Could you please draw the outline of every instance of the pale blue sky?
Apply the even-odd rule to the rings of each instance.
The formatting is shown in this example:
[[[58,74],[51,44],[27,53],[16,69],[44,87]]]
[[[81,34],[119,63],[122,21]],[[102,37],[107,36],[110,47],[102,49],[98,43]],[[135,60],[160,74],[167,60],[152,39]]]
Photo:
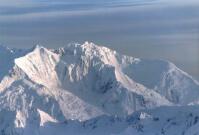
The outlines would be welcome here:
[[[125,0],[55,0],[1,0],[0,7],[0,43],[1,43],[10,47],[23,48],[28,48],[36,44],[40,44],[47,47],[54,48],[68,44],[70,42],[79,42],[81,43],[87,40],[115,49],[121,53],[137,57],[162,59],[166,59],[171,61],[184,70],[192,75],[199,80],[199,1],[197,0]]]

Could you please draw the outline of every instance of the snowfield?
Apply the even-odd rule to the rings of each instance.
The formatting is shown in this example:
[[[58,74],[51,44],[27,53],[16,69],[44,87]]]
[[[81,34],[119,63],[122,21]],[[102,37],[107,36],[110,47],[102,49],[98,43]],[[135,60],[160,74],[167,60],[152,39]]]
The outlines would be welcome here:
[[[0,53],[0,135],[97,135],[130,135],[134,134],[139,135],[195,135],[199,134],[198,125],[199,127],[199,83],[186,73],[178,68],[173,64],[167,61],[141,59],[128,56],[122,55],[111,49],[86,42],[83,44],[70,44],[62,48],[54,49],[50,49],[40,46],[25,50],[15,49],[11,49],[1,46]]]

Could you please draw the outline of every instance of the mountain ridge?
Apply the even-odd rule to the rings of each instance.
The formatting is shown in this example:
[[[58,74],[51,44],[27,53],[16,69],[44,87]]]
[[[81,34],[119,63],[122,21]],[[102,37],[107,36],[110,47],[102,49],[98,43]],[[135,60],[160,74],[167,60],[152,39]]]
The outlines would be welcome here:
[[[122,55],[106,47],[98,46],[93,43],[86,42],[83,44],[70,44],[62,48],[56,49],[48,49],[39,45],[27,50],[8,51],[10,56],[5,58],[3,62],[0,61],[0,65],[5,66],[4,70],[1,71],[2,77],[0,84],[0,111],[9,111],[13,119],[13,125],[6,127],[2,127],[10,134],[10,128],[16,133],[23,134],[20,132],[29,132],[29,127],[33,127],[34,133],[39,134],[40,127],[45,126],[45,123],[54,123],[56,127],[61,123],[70,120],[77,124],[75,121],[94,121],[95,117],[99,117],[104,115],[108,117],[115,117],[123,120],[130,115],[141,110],[149,110],[163,106],[178,106],[197,105],[199,100],[198,98],[199,92],[199,83],[186,73],[178,68],[173,64],[167,61],[155,60],[148,60],[136,58],[129,56]],[[6,64],[10,66],[7,70]],[[34,118],[35,123],[31,124]],[[0,52],[4,50],[0,48]]]

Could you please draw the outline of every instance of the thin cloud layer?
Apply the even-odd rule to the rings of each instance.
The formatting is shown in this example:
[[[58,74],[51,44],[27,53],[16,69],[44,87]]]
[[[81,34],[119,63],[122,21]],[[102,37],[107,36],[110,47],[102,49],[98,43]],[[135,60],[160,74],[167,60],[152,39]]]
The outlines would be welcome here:
[[[100,0],[102,1],[94,0],[83,0],[85,1],[79,0],[74,1],[70,0],[56,0],[58,1],[50,0],[2,0],[0,4],[0,20],[1,22],[10,21],[20,20],[24,20],[25,21],[30,19],[31,18],[35,19],[39,19],[42,17],[48,18],[64,16],[73,16],[90,15],[102,13],[101,14],[108,12],[107,13],[126,11],[142,10],[146,10],[151,9],[153,10],[157,8],[172,7],[187,5],[192,6],[199,4],[199,1],[195,0],[186,1],[184,0],[120,0],[116,1],[112,0]]]
[[[133,1],[126,0],[124,1],[115,1],[111,0],[103,1],[94,1],[86,0],[82,2],[83,1],[75,1],[75,2],[68,0],[64,1],[64,0],[53,1],[49,0],[38,1],[34,1],[26,0],[28,1],[22,0],[2,0],[0,4],[0,16],[8,16],[13,15],[11,16],[18,15],[35,14],[39,15],[37,16],[45,15],[44,13],[54,14],[56,12],[69,12],[74,11],[72,12],[83,11],[90,11],[92,12],[96,10],[110,8],[117,8],[134,6],[138,6],[152,4],[154,3],[154,0],[147,0],[141,1],[143,0]],[[38,14],[41,13],[41,15]]]
[[[83,42],[87,40],[92,41],[99,44],[106,45],[123,53],[137,57],[158,58],[171,60],[183,69],[199,78],[199,3],[195,0],[186,1],[184,0],[131,0],[121,0],[117,1],[111,0],[84,0],[56,0],[58,1],[50,0],[2,0],[0,4],[0,42],[11,47],[28,48],[33,45],[37,44],[41,44],[48,47],[52,47],[62,46],[70,42]]]

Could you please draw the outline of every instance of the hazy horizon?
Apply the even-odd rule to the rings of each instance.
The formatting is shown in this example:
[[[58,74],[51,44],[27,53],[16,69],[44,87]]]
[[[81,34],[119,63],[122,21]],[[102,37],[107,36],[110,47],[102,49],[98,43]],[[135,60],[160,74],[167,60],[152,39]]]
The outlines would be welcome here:
[[[77,42],[82,43],[85,41],[89,41],[114,49],[123,54],[126,54],[135,57],[154,59],[164,59],[174,62],[178,67],[187,72],[195,78],[199,80],[199,2],[195,0],[188,1],[182,0],[133,0],[121,0],[117,1],[111,0],[96,1],[88,0],[85,1],[59,0],[55,2],[51,0],[2,0],[0,4],[0,43],[11,48],[29,48],[34,45],[39,44],[49,48],[55,48],[66,45],[71,42]]]

